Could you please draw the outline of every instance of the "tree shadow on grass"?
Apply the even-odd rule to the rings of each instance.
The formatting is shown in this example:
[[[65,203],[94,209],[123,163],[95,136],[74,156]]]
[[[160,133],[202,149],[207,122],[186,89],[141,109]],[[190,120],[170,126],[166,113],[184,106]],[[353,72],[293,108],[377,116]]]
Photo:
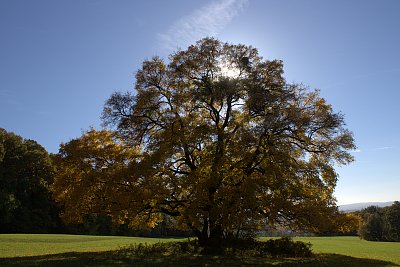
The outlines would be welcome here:
[[[13,267],[17,266],[46,267],[61,266],[59,267],[80,266],[100,266],[109,267],[114,266],[118,267],[137,266],[215,266],[274,266],[282,267],[293,266],[306,266],[315,267],[326,266],[373,267],[377,267],[400,266],[397,264],[385,261],[369,259],[363,259],[335,254],[320,254],[313,258],[297,259],[276,259],[256,257],[247,257],[245,258],[220,256],[198,255],[166,256],[159,255],[155,256],[133,256],[128,257],[116,251],[111,251],[107,252],[101,252],[79,253],[75,252],[40,256],[7,258],[0,258],[0,266],[8,266]]]

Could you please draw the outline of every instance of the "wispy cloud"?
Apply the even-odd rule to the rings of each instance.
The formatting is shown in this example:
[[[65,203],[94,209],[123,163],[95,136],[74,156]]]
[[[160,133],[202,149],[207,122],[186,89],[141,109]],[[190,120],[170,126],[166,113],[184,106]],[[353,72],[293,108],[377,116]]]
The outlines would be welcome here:
[[[174,50],[183,46],[186,46],[204,37],[211,36],[217,36],[233,18],[239,14],[249,0],[216,0],[203,7],[196,10],[187,16],[183,17],[177,21],[168,29],[166,33],[159,34],[158,38],[164,48],[170,50]]]
[[[5,97],[10,96],[12,93],[10,90],[4,89],[0,89],[0,96]]]
[[[40,111],[36,111],[36,114],[40,116],[47,116],[52,114],[52,112],[44,110],[38,110]]]
[[[390,149],[393,147],[386,146],[384,147],[380,147],[373,149],[376,150],[385,150]]]
[[[375,151],[379,151],[393,149],[393,147],[391,146],[382,146],[384,147],[380,147],[365,149],[366,150],[357,149],[349,151],[351,153],[356,153],[367,152],[365,153],[369,152],[370,153]]]
[[[346,85],[352,82],[356,82],[360,80],[364,80],[364,81],[369,78],[376,78],[377,76],[381,77],[383,75],[398,75],[399,72],[400,74],[400,68],[393,68],[391,69],[379,69],[373,72],[363,73],[354,76],[344,77],[340,82],[336,83],[337,82],[330,84],[323,85],[323,88],[332,88]]]
[[[15,93],[10,90],[4,89],[0,89],[0,105],[5,105],[10,106],[15,109],[22,110],[23,110],[25,106],[23,102],[19,99],[18,98]]]

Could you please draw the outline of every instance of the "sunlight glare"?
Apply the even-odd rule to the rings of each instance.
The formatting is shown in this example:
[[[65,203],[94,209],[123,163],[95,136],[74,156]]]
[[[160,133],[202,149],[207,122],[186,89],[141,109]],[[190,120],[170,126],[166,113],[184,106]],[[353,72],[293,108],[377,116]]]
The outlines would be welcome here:
[[[230,64],[227,62],[221,62],[220,67],[220,72],[221,76],[231,78],[237,78],[240,74],[240,69],[233,65],[234,64]]]

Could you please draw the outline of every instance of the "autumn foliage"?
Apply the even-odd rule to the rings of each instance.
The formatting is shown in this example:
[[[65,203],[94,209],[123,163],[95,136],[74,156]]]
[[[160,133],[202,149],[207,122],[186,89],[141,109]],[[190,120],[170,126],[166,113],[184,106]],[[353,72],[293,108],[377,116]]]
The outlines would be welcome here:
[[[128,222],[134,227],[154,227],[166,215],[174,217],[179,226],[191,229],[203,245],[216,244],[221,240],[241,233],[244,229],[257,229],[266,225],[282,225],[313,231],[321,231],[331,226],[332,218],[337,212],[333,192],[338,178],[333,165],[347,164],[353,160],[348,151],[355,148],[352,135],[344,126],[343,116],[333,111],[331,106],[316,92],[298,84],[287,83],[283,76],[283,63],[278,60],[265,60],[259,56],[257,50],[249,46],[227,44],[207,37],[186,49],[172,54],[168,63],[157,57],[145,61],[136,75],[136,83],[134,92],[115,93],[107,100],[103,114],[104,123],[108,130],[90,130],[81,137],[62,145],[57,158],[58,173],[54,186],[55,198],[65,206],[64,218],[69,221],[79,221],[87,213],[109,214],[118,223]]]

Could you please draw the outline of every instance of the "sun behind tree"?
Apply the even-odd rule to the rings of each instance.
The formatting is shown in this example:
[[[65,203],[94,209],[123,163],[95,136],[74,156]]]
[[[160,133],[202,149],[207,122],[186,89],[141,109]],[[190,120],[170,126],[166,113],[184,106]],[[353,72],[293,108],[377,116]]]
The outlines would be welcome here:
[[[171,54],[169,64],[157,57],[144,62],[142,67],[137,73],[134,93],[114,93],[105,104],[103,115],[104,122],[111,130],[89,131],[80,138],[61,146],[58,158],[58,173],[54,186],[56,199],[65,205],[64,217],[70,221],[79,221],[85,213],[109,214],[118,223],[128,222],[134,227],[152,227],[163,218],[162,213],[174,217],[179,226],[191,229],[203,246],[218,245],[224,239],[241,234],[245,230],[255,230],[266,225],[281,225],[312,231],[324,231],[330,224],[330,219],[337,211],[333,192],[338,178],[333,164],[346,164],[354,160],[348,151],[355,148],[353,136],[344,126],[343,115],[333,112],[331,106],[315,91],[311,91],[301,85],[287,83],[283,76],[283,63],[278,60],[263,60],[254,48],[243,45],[232,45],[210,38],[205,38],[185,50]]]

